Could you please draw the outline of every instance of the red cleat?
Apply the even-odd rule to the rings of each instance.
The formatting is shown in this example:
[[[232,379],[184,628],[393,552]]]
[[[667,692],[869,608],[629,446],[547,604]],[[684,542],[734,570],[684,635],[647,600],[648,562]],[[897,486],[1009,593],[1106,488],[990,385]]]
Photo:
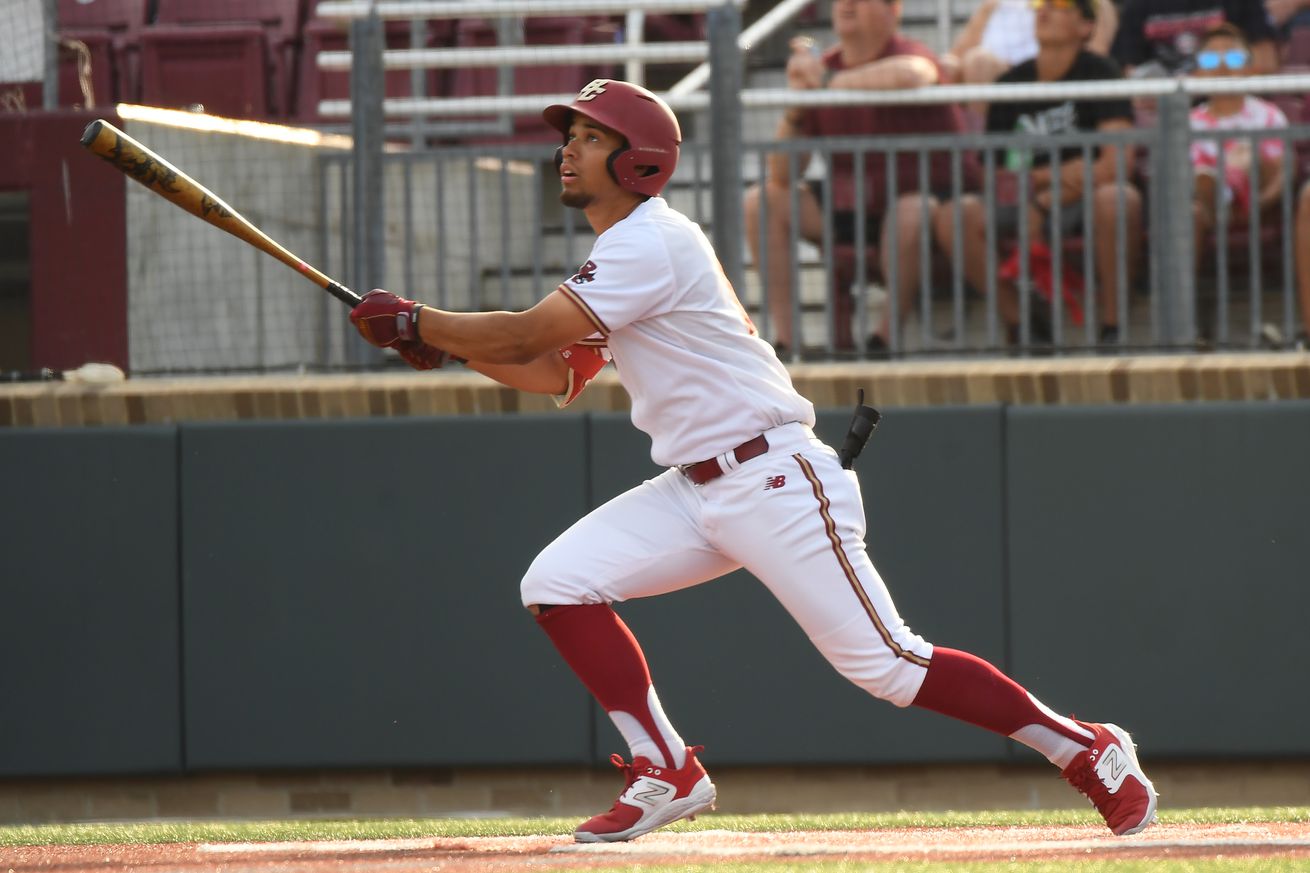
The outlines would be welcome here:
[[[1090,800],[1116,836],[1136,834],[1147,828],[1155,819],[1158,794],[1142,770],[1136,755],[1135,745],[1127,732],[1114,724],[1079,723],[1095,733],[1095,741],[1086,751],[1078,754],[1062,772],[1063,777]]]
[[[704,748],[696,745],[687,749],[685,764],[678,770],[655,766],[646,757],[638,757],[629,765],[617,754],[611,756],[611,761],[626,774],[626,785],[610,811],[592,818],[579,826],[574,834],[576,842],[610,842],[630,840],[663,826],[685,818],[691,818],[714,805],[716,789],[695,754]]]

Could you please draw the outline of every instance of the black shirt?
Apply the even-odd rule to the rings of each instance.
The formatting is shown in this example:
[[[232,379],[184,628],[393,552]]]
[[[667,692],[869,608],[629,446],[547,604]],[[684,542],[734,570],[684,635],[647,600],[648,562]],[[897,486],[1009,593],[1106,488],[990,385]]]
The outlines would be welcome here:
[[[1080,131],[1096,131],[1103,122],[1113,119],[1123,119],[1132,124],[1134,117],[1130,101],[1123,98],[1104,100],[1029,100],[1014,102],[994,102],[988,105],[986,125],[987,132],[1015,132],[1048,135]],[[1120,69],[1112,59],[1084,50],[1079,53],[1068,71],[1057,82],[1116,79],[1123,78]],[[1034,83],[1038,81],[1036,58],[1015,65],[998,78],[997,83]],[[1039,148],[1033,152],[1033,166],[1049,164],[1050,151]],[[1062,149],[1061,162],[1081,157],[1081,148],[1072,146]],[[1017,155],[1006,155],[1007,165],[1016,170]]]
[[[1112,56],[1123,66],[1159,65],[1155,73],[1166,75],[1190,72],[1201,37],[1215,26],[1227,22],[1239,27],[1252,44],[1274,39],[1274,32],[1261,0],[1125,0],[1111,51]]]

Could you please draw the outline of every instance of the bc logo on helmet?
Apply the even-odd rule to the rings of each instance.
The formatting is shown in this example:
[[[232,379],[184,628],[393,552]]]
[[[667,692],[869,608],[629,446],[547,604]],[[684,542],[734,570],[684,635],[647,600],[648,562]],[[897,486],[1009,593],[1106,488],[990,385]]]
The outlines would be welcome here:
[[[605,85],[610,81],[605,79],[595,79],[586,85],[579,93],[576,99],[577,102],[591,101],[601,94],[605,92]]]

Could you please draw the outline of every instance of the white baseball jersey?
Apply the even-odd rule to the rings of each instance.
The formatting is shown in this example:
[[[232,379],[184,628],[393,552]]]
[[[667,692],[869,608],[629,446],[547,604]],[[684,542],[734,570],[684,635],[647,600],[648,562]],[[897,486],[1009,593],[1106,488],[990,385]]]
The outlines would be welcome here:
[[[599,236],[585,265],[558,288],[579,306],[597,328],[594,342],[604,342],[632,401],[632,422],[652,438],[651,458],[662,467],[693,463],[721,454],[776,426],[793,422],[814,425],[814,406],[795,391],[787,372],[770,346],[758,336],[700,227],[655,196]]]
[[[685,589],[743,566],[765,584],[837,670],[860,687],[899,706],[910,705],[921,686],[933,646],[906,626],[864,548],[865,522],[857,477],[840,466],[837,453],[813,435],[814,406],[798,394],[772,349],[756,336],[701,229],[654,197],[600,235],[584,267],[560,287],[593,321],[597,334],[563,352],[573,375],[564,403],[573,398],[603,364],[604,342],[633,401],[633,423],[652,437],[652,459],[671,468],[593,510],[554,540],[535,560],[520,585],[524,605],[553,605],[620,601]],[[717,457],[724,474],[696,486],[675,466]],[[768,451],[739,464],[730,450],[763,433]]]

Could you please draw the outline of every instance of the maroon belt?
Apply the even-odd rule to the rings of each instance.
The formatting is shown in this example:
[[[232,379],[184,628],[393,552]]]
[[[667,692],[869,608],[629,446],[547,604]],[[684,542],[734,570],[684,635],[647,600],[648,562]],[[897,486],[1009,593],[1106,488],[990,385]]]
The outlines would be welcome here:
[[[696,463],[685,465],[680,468],[681,472],[695,485],[702,485],[721,476],[726,472],[721,466],[716,457]],[[738,463],[742,463],[766,453],[769,447],[766,437],[762,434],[736,447],[732,452]]]

